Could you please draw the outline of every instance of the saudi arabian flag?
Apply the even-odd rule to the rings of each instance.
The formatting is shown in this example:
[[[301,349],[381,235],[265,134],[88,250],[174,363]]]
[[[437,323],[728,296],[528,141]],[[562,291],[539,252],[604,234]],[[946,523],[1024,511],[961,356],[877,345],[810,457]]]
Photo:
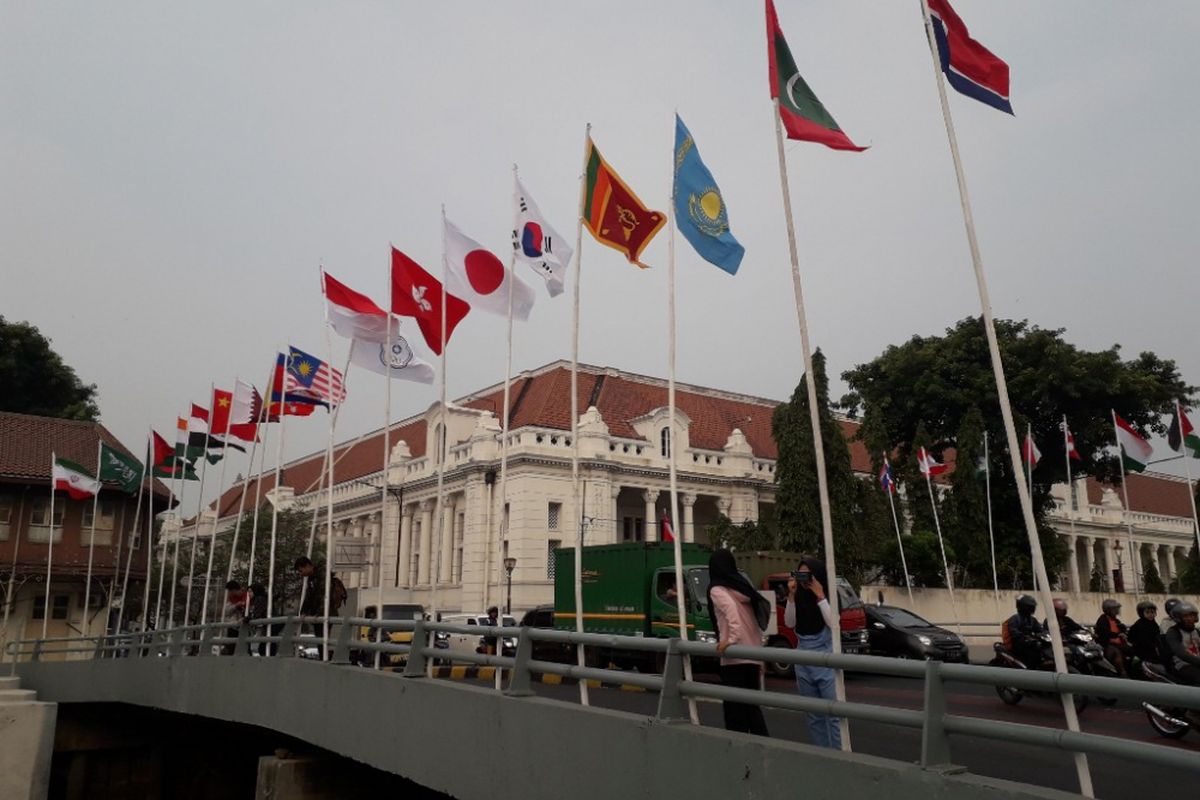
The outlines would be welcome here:
[[[118,483],[124,491],[132,493],[137,491],[141,482],[143,474],[142,464],[136,459],[102,442],[101,448],[99,476],[100,481],[105,481]]]
[[[1148,441],[1135,432],[1128,422],[1114,412],[1113,415],[1117,439],[1121,452],[1122,460],[1126,470],[1142,473],[1146,468],[1153,450]]]
[[[100,483],[87,470],[77,463],[64,459],[55,457],[53,462],[52,479],[54,488],[66,491],[73,500],[82,500],[97,495],[100,489]]]

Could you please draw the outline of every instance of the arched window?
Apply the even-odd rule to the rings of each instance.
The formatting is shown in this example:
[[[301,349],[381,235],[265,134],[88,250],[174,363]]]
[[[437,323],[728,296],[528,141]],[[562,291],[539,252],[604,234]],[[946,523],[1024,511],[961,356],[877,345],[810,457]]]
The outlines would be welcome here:
[[[669,427],[665,427],[661,430],[660,437],[660,451],[663,458],[670,458],[671,452],[671,431]]]

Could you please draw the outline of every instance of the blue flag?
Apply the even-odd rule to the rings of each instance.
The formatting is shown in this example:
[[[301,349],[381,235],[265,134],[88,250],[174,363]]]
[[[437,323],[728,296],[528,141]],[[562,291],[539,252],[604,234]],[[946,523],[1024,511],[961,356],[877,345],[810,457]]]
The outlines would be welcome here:
[[[677,114],[676,125],[674,171],[674,198],[676,223],[680,231],[702,258],[731,274],[736,274],[745,251],[731,233],[725,203],[711,173],[703,162],[690,133]]]

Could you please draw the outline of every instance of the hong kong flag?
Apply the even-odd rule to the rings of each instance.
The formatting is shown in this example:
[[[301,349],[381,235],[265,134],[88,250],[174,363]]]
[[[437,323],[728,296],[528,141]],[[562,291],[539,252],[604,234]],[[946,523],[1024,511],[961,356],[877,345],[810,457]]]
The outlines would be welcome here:
[[[498,257],[464,234],[448,219],[445,223],[445,243],[447,263],[446,285],[449,291],[467,301],[472,306],[507,317],[509,305],[509,288],[511,282],[513,318],[524,321],[529,317],[535,298],[534,290],[518,278],[504,265]]]
[[[443,290],[441,282],[434,278],[414,261],[393,247],[392,252],[392,311],[397,314],[415,318],[427,344],[434,353],[440,355],[442,351],[441,311]],[[471,307],[465,300],[446,292],[446,327],[445,336],[448,343],[458,323],[469,313]]]

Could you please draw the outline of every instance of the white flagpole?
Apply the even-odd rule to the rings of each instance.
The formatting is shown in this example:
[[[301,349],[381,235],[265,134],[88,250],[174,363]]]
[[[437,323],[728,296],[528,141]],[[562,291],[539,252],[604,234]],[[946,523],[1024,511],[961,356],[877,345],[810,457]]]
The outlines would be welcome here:
[[[319,494],[313,504],[320,503],[319,495],[325,488],[327,484],[327,477],[332,477],[333,469],[341,458],[333,460],[331,467],[330,453],[325,453],[322,458],[322,466],[318,478],[302,491],[301,494],[306,494],[314,490]],[[306,547],[305,555],[311,559],[313,554],[317,523],[317,515],[315,507],[310,520],[310,531]],[[337,418],[341,409],[340,403],[332,410],[331,423],[336,427]],[[303,606],[308,584],[302,581],[300,599],[300,606]],[[350,360],[348,355],[345,367],[342,372],[344,386],[349,369]]]
[[[1076,591],[1085,591],[1085,587],[1078,585],[1079,581],[1077,558],[1077,554],[1075,550],[1075,511],[1074,507],[1075,489],[1072,478],[1071,463],[1071,446],[1068,422],[1064,413],[1062,425],[1063,429],[1065,461],[1068,493],[1067,498],[1068,513],[1072,552],[1068,564],[1076,563],[1075,574],[1071,576],[1071,583]]]
[[[955,132],[943,78],[927,0],[921,0],[922,13],[945,126],[959,190],[963,217],[981,305],[981,313],[990,353],[1009,453],[1015,476],[1020,476],[1019,445],[994,323],[989,295]],[[1017,480],[1018,494],[1032,553],[1034,570],[1040,581],[1043,606],[1050,611],[1053,600],[1036,526],[1031,497],[1021,481]],[[1057,615],[1047,613],[1056,672],[1067,674],[1067,668]],[[1086,755],[1076,752],[1075,760],[1081,795],[1094,797],[1092,781]],[[1069,731],[1079,732],[1079,723],[1072,696],[1068,693],[1060,695]]]
[[[333,456],[334,435],[337,412],[343,403],[333,404],[333,351],[328,308],[328,301],[324,304],[325,318],[325,340],[327,351],[327,368],[330,372],[330,384],[328,418],[328,430],[326,460],[329,468],[326,490],[326,544],[324,586],[323,634],[322,661],[330,661],[329,635],[329,620],[331,605],[332,564],[335,552],[333,538],[333,491],[334,487]],[[342,388],[345,392],[345,373],[342,375]],[[324,289],[324,272],[322,267],[322,286]]]
[[[1033,465],[1033,454],[1034,446],[1031,433],[1031,424],[1027,424],[1027,435],[1025,440],[1022,445],[1022,456],[1025,462],[1026,477],[1029,495],[1032,501],[1033,493],[1032,471]],[[1033,570],[1033,581],[1035,594],[1037,592],[1039,584],[1036,570]]]
[[[990,488],[990,462],[988,433],[985,429],[983,436],[985,475],[985,490],[992,571],[993,571],[994,595],[995,601],[999,604],[998,575],[995,548],[992,502]]]
[[[1119,428],[1117,424],[1115,410],[1110,409],[1118,451],[1118,459],[1120,466],[1124,504],[1123,516],[1126,522],[1130,564],[1130,574],[1132,578],[1132,587],[1136,598],[1140,601],[1141,595],[1138,582],[1137,564],[1131,517],[1132,511],[1129,500],[1127,476],[1124,466],[1124,450],[1120,442]]]
[[[774,101],[776,138],[793,285],[810,414],[810,423],[813,437],[827,576],[833,585],[825,587],[831,613],[832,653],[841,654],[840,611],[840,600],[837,589],[837,573],[825,459],[816,386],[798,255],[787,174],[782,124],[778,98]],[[835,669],[836,699],[842,703],[846,698],[843,672]],[[848,722],[844,717],[838,719],[841,730],[842,750],[851,751]]]
[[[578,433],[578,384],[580,313],[580,286],[582,274],[582,250],[583,216],[586,201],[587,169],[591,142],[589,121],[585,128],[585,145],[581,177],[580,201],[577,226],[576,265],[575,279],[573,285],[571,399],[572,471],[573,511],[577,528],[576,543],[574,555],[574,597],[576,632],[584,633],[582,586],[582,550],[584,542],[580,472],[580,447]],[[581,703],[585,706],[589,705],[589,696],[586,680],[578,681]],[[576,647],[577,662],[580,667],[586,667],[585,647],[581,644]]]
[[[915,601],[913,597],[910,574],[908,570],[902,539],[901,529],[899,523],[894,500],[895,488],[894,477],[889,477],[889,487],[886,492],[888,497],[898,543],[900,557],[905,578],[905,584],[911,607],[915,607]],[[891,476],[890,465],[885,453],[884,458],[885,467],[888,471],[889,476]]]
[[[247,570],[247,587],[252,586],[256,556],[257,536],[261,502],[261,488],[265,465],[267,439],[270,429],[269,417],[273,394],[278,390],[280,398],[278,417],[281,425],[285,410],[284,395],[281,387],[275,387],[274,382],[275,371],[273,370],[267,384],[268,388],[266,397],[264,401],[263,422],[263,445],[260,449],[259,462],[259,467],[255,477],[255,496],[252,520],[251,540]],[[250,471],[254,472],[252,463]]]
[[[958,611],[955,597],[953,579],[948,564],[937,506],[936,496],[932,487],[931,472],[927,464],[922,470],[925,476],[941,554],[943,562],[945,578],[957,630],[960,637],[962,636],[961,623],[961,618]],[[932,460],[932,454],[925,450],[927,460]]]
[[[143,540],[146,553],[146,569],[143,589],[142,630],[144,634],[150,627],[150,590],[153,560],[153,533],[152,518],[148,518],[147,535]],[[147,457],[147,462],[144,469],[143,480],[148,480],[147,492],[152,496],[154,487],[152,468]],[[135,515],[135,531],[139,521],[140,507],[140,491],[139,494],[139,507]],[[132,560],[132,534],[131,536],[129,556]],[[126,574],[126,585],[127,583],[130,569],[127,565]],[[125,602],[123,598],[122,603],[122,611],[124,610]],[[125,588],[121,595],[125,598]]]
[[[133,557],[132,539],[138,528],[147,474],[150,459],[147,457],[139,487],[138,496],[133,523],[130,529],[130,541],[127,550],[127,558],[121,592],[121,601],[114,633],[119,635],[127,604],[127,592]],[[142,616],[144,629],[149,618],[148,598],[143,601]],[[147,594],[149,589],[150,574],[149,563],[144,583]],[[125,531],[121,530],[119,541],[123,541]],[[120,568],[119,553],[116,567],[119,574]],[[148,437],[148,455],[150,441]],[[151,551],[147,544],[147,552]]]
[[[89,611],[90,607],[90,587],[92,576],[94,557],[94,541],[100,489],[99,479],[100,461],[103,443],[98,440],[97,445],[96,473],[98,484],[97,490],[93,497],[93,504],[92,523],[90,527],[87,570],[86,571],[84,600],[82,614],[82,636],[87,637],[90,629]]]
[[[669,477],[669,519],[673,536],[673,553],[679,635],[682,640],[689,640],[686,603],[687,585],[684,581],[682,565],[682,538],[684,534],[677,522],[678,496],[677,476],[676,431],[676,281],[675,236],[676,183],[673,178],[671,204],[668,216],[669,233],[668,242],[668,408],[669,428],[667,454]],[[695,699],[688,697],[689,718],[694,726],[700,724]],[[683,657],[684,676],[689,682],[693,678],[690,658],[686,653]],[[673,143],[672,148],[672,164],[676,156]]]
[[[185,438],[182,455],[177,452],[175,458],[177,462],[173,465],[171,488],[172,497],[168,499],[167,511],[173,511],[181,526],[181,516],[178,509],[182,508],[188,464],[187,459],[187,432],[185,427]],[[175,606],[175,592],[177,581],[179,551],[182,535],[181,528],[176,531],[172,560],[172,573],[169,598],[167,628],[173,627],[173,617]],[[156,607],[160,610],[162,598],[167,546],[164,541]],[[151,495],[149,507],[150,511],[149,520],[153,520],[153,496]],[[176,435],[176,449],[179,445],[178,438],[179,432],[177,416]],[[156,609],[156,628],[160,625],[161,618]],[[179,496],[177,500],[173,495],[178,481]],[[172,510],[170,499],[176,499],[176,503]]]
[[[203,507],[203,495],[207,469],[212,412],[210,408],[209,417],[205,424],[204,443],[202,456],[203,460],[199,490],[196,503],[196,513],[194,520],[190,553],[188,583],[183,620],[185,626],[189,624],[191,610],[190,603],[192,597],[195,578],[195,558],[200,530]],[[211,402],[214,386],[210,383],[209,397]],[[189,444],[190,440],[190,416],[189,418]],[[222,448],[222,460],[226,456]]]
[[[441,208],[442,218],[442,284],[440,317],[441,369],[440,403],[441,407],[440,436],[435,432],[434,443],[437,468],[437,491],[432,524],[436,526],[436,536],[429,537],[435,552],[423,555],[430,565],[430,613],[434,622],[438,621],[438,596],[437,588],[440,577],[444,531],[444,483],[445,463],[448,452],[448,416],[446,371],[447,367],[447,292],[446,217],[444,203]],[[432,677],[433,661],[428,660],[428,674]],[[432,647],[432,633],[429,642]]]
[[[54,537],[55,484],[53,471],[57,462],[56,453],[52,451],[52,467],[50,483],[50,504],[49,531],[47,562],[47,572],[43,615],[42,638],[47,638],[48,632],[48,622],[52,612],[51,600],[52,561]]]
[[[1176,412],[1180,433],[1181,449],[1183,457],[1188,494],[1191,506],[1194,529],[1197,539],[1197,547],[1200,548],[1200,519],[1198,519],[1196,502],[1192,487],[1192,481],[1189,462],[1189,452],[1186,444],[1181,405],[1177,399],[1176,404]]]
[[[281,381],[280,392],[279,436],[276,451],[276,460],[273,489],[275,493],[275,500],[272,504],[272,515],[268,570],[268,583],[267,616],[272,618],[274,609],[274,584],[278,520],[279,504],[281,496],[280,486],[284,443],[286,428],[286,377]],[[285,356],[283,373],[290,367],[291,351],[290,345]]]
[[[209,540],[208,555],[201,618],[202,625],[207,623],[211,584],[217,538],[217,530],[221,513],[221,503],[225,484],[226,466],[230,457],[229,438],[230,440],[229,425],[227,421],[224,437],[225,445],[222,449],[222,465],[218,480],[218,487],[214,520]],[[211,403],[210,422],[216,416],[215,403]],[[198,530],[201,518],[197,517],[197,528]],[[234,386],[236,391],[236,378]],[[232,405],[232,392],[230,399]],[[218,591],[217,597],[221,596]]]
[[[387,510],[390,475],[390,460],[391,446],[390,433],[392,400],[391,395],[392,374],[390,374],[391,364],[392,330],[392,311],[389,303],[386,321],[386,342],[385,346],[388,350],[388,364],[389,372],[386,377],[385,396],[385,421],[383,435],[383,458],[382,471],[380,524],[378,533],[379,545],[377,576],[378,582],[376,604],[376,619],[381,622],[384,618],[383,605],[384,598],[383,583],[383,543],[385,535],[389,531]],[[382,653],[377,650],[374,656],[374,669],[380,669],[382,661]],[[375,640],[381,643],[386,635],[381,627],[375,631]],[[388,283],[388,297],[391,293],[391,277],[389,272]],[[398,535],[396,544],[398,556],[401,544]],[[333,476],[333,466],[329,469],[331,483]],[[399,564],[397,567],[397,585]],[[390,633],[386,636],[390,642]],[[397,512],[403,514],[402,508]],[[410,529],[409,536],[413,535]]]
[[[162,618],[161,611],[167,551],[167,542],[160,537],[161,552],[159,562],[160,567],[156,594],[154,624],[156,630],[162,628]],[[147,530],[151,532],[154,518],[153,505],[153,483],[151,483],[148,498]],[[175,470],[186,469],[186,459],[182,468],[177,465],[173,466],[172,473],[172,479],[169,485],[169,496],[167,500],[168,509],[173,498],[175,485],[174,476]],[[151,477],[154,471],[151,469]]]
[[[121,566],[121,556],[125,552],[126,546],[124,533],[126,512],[126,502],[127,498],[123,498],[114,515],[114,533],[117,539],[117,548],[113,562],[114,573],[108,603],[108,613],[106,613],[103,629],[105,633],[109,633],[109,623],[112,605],[117,601],[117,596],[118,587],[123,585]],[[122,609],[118,608],[118,619],[122,616]],[[124,593],[122,588],[121,602],[123,606]]]
[[[2,631],[7,632],[10,614],[14,603],[15,579],[19,549],[20,537],[14,535],[13,548],[13,553],[7,588],[5,594],[5,601],[3,617]],[[20,532],[24,520],[25,500],[25,492],[22,492],[19,506],[16,530]]]
[[[267,389],[267,398],[262,400],[263,406],[255,419],[255,431],[247,466],[247,473],[243,482],[230,550],[230,554],[226,577],[226,583],[233,579],[233,573],[240,533],[240,527],[243,517],[246,498],[248,493],[250,477],[253,473],[255,456],[257,452],[260,438],[259,433],[259,425],[264,429],[264,437],[267,424],[266,419],[274,372],[273,367],[266,383]],[[248,579],[246,589],[250,588]]]

